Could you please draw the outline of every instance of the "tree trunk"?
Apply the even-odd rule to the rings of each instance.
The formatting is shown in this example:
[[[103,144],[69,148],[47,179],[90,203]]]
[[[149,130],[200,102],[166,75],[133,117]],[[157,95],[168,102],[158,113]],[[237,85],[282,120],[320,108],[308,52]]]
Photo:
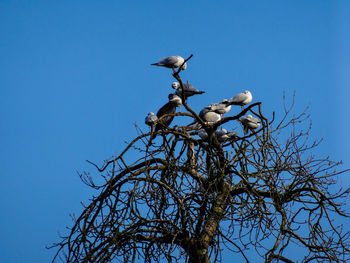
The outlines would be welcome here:
[[[208,255],[208,250],[205,248],[194,248],[189,251],[189,263],[210,263],[210,259]]]
[[[205,224],[202,232],[200,236],[192,241],[190,247],[188,251],[189,257],[189,263],[210,263],[210,259],[208,253],[209,245],[218,227],[221,220],[226,207],[227,207],[227,202],[230,197],[229,187],[225,182],[221,182],[219,187],[220,189],[218,193],[217,197],[211,209],[210,214]]]

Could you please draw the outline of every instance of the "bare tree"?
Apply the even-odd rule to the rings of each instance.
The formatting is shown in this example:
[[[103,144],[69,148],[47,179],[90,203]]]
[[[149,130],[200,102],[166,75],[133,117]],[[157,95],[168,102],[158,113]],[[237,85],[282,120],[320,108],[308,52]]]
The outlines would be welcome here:
[[[61,241],[53,245],[58,251],[53,261],[59,258],[67,262],[134,262],[139,259],[149,262],[221,262],[223,251],[248,262],[345,262],[350,259],[349,232],[333,220],[338,217],[349,217],[344,210],[344,202],[349,193],[349,189],[343,190],[337,184],[338,175],[349,170],[336,171],[339,163],[312,155],[320,141],[309,142],[310,126],[306,110],[297,116],[292,115],[293,104],[288,108],[284,99],[284,115],[280,122],[274,121],[274,113],[269,121],[263,114],[261,101],[254,103],[242,110],[238,115],[226,117],[210,125],[200,118],[188,105],[182,92],[182,98],[185,111],[162,116],[157,122],[166,117],[185,118],[197,124],[169,127],[145,133],[137,127],[139,134],[118,156],[112,158],[101,167],[94,164],[104,182],[98,185],[87,173],[81,175],[82,181],[96,190],[97,194],[78,217],[74,218],[74,224],[67,235],[61,237]],[[219,126],[236,124],[248,112],[259,120],[261,126],[245,135],[219,140],[215,132]],[[173,75],[184,91],[180,67]],[[198,126],[206,131],[207,139],[197,138]],[[292,254],[295,248],[299,249],[298,255]],[[158,139],[150,140],[156,134]]]

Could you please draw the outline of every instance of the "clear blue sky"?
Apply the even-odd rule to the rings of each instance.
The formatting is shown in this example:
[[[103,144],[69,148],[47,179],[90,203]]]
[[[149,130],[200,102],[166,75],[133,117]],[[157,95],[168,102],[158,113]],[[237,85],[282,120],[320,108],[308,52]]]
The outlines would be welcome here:
[[[87,201],[93,192],[80,182],[77,172],[96,171],[84,161],[88,159],[98,163],[121,151],[125,141],[135,137],[134,121],[145,131],[144,118],[149,111],[155,111],[166,102],[172,80],[169,70],[149,66],[160,58],[170,55],[194,56],[182,77],[207,93],[191,100],[192,107],[198,111],[209,103],[230,97],[248,88],[253,93],[254,101],[262,101],[265,114],[271,116],[272,111],[281,112],[283,90],[290,97],[296,91],[296,113],[310,103],[314,138],[324,137],[324,142],[315,154],[345,161],[344,168],[350,167],[349,113],[350,81],[350,1],[216,1],[151,1],[0,1],[0,144],[1,211],[0,222],[0,263],[49,262],[55,252],[44,247],[58,240],[57,232],[65,233],[65,227],[73,224],[68,214],[81,212],[80,201]],[[350,186],[349,174],[340,180],[339,184]]]

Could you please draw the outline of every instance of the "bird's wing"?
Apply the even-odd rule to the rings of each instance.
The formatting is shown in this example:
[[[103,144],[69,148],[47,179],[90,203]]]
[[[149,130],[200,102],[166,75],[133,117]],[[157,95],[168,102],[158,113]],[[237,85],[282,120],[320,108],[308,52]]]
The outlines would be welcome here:
[[[240,93],[238,94],[234,97],[229,100],[229,103],[232,105],[239,104],[243,102],[247,97],[248,96],[243,93]]]
[[[158,111],[156,115],[157,115],[158,119],[159,118],[164,115],[167,114],[171,113],[175,113],[176,108],[172,102],[167,102],[166,104],[161,107]]]
[[[164,105],[158,110],[157,115],[158,119],[164,115],[167,114],[172,114],[176,112],[176,107],[174,103],[170,102],[169,102]],[[163,124],[161,125],[160,123],[160,127],[159,126],[158,129],[155,130],[159,130],[162,126],[166,126],[170,125],[170,124],[174,118],[174,116],[167,116],[163,118],[162,118],[160,122]]]
[[[211,112],[207,112],[207,114],[205,116],[205,121],[212,123],[214,123],[220,120],[221,118],[220,114],[210,111]]]
[[[176,56],[169,56],[171,57],[167,57],[163,58],[156,63],[151,64],[151,65],[160,66],[168,67],[172,67],[175,62],[176,64],[177,59]]]
[[[206,92],[202,91],[201,91],[193,87],[193,85],[189,83],[184,83],[184,85],[185,91],[192,92],[190,93],[197,94],[201,94]]]
[[[250,120],[248,121],[258,124],[260,124],[260,120],[258,118],[252,117],[248,119]]]
[[[177,63],[178,59],[176,56],[171,56],[167,57],[163,59],[161,60],[163,61],[161,61],[163,65],[170,66],[170,67]]]
[[[203,108],[200,112],[199,115],[199,116],[202,120],[203,119],[205,114],[210,111],[208,107]]]

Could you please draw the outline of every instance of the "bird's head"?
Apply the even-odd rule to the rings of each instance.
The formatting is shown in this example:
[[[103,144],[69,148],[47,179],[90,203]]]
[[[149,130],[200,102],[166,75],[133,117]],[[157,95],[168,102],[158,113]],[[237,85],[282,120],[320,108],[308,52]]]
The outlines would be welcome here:
[[[180,88],[180,84],[177,82],[173,82],[172,84],[172,88],[176,90],[179,88]]]
[[[177,107],[182,105],[182,101],[181,97],[175,94],[170,94],[168,95],[169,101],[170,102],[174,103],[176,107]]]

